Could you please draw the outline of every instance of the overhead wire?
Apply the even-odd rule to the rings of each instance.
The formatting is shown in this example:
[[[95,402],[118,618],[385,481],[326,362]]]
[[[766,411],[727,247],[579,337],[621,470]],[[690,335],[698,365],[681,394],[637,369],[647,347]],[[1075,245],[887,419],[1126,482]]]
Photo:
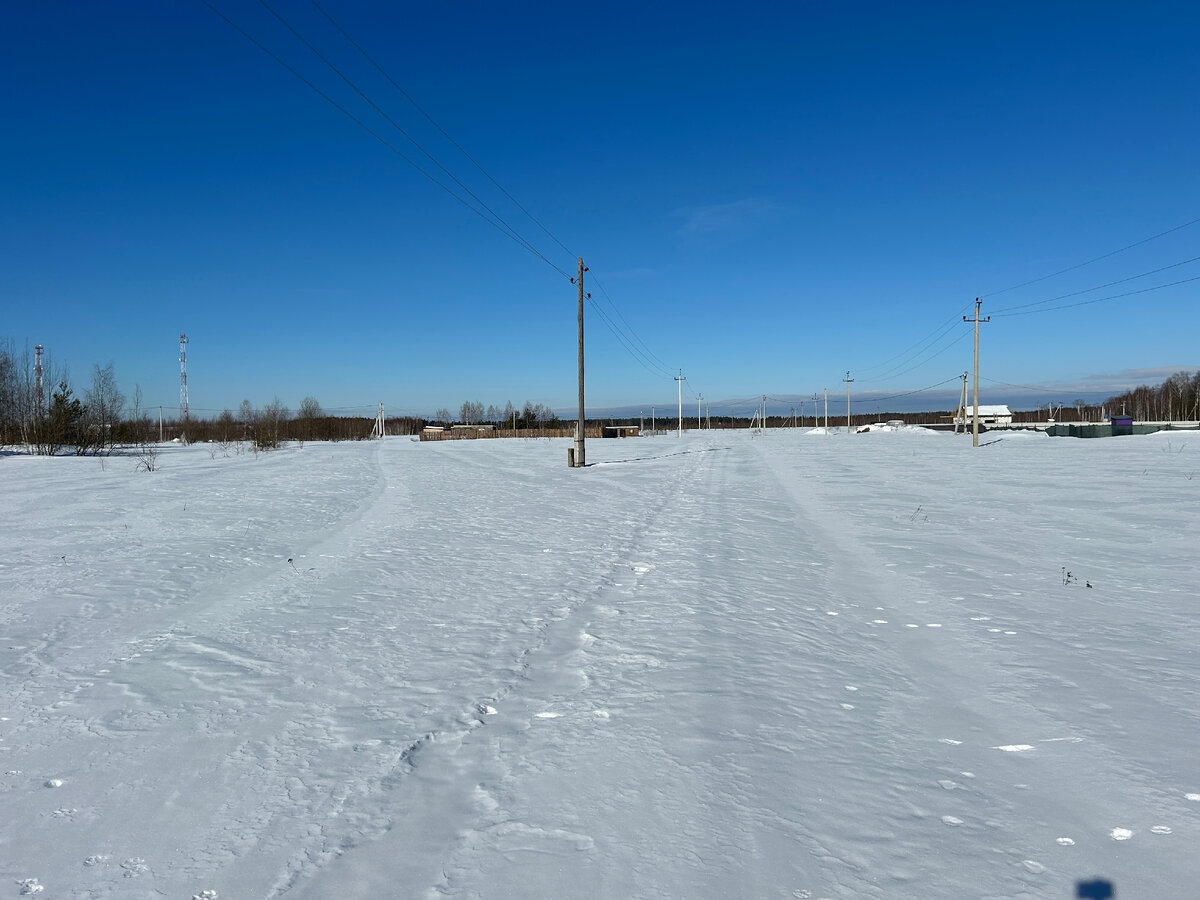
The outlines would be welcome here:
[[[502,217],[452,173],[350,79],[265,0],[259,0],[260,5],[265,9],[365,102],[470,197],[500,225],[501,229],[527,250],[567,277],[571,277],[543,254]]]
[[[1051,307],[1036,309],[1028,309],[1011,312],[997,312],[992,315],[999,316],[1016,316],[1043,313],[1084,306],[1120,298],[1148,293],[1200,280],[1200,275],[1189,278],[1138,290],[1124,292],[1107,296]]]
[[[1037,306],[1088,293],[1132,281],[1198,261],[1200,256],[1196,256],[1188,259],[1103,284],[1028,303],[1020,304],[991,311],[994,316],[1014,310]]]
[[[1055,277],[1084,267],[1145,244],[1193,225],[1200,222],[1200,216],[1159,233],[1153,235],[1079,263],[1051,273],[981,295],[981,297],[992,297]]]
[[[577,256],[572,251],[510,193],[464,148],[424,109],[414,99],[316,0],[309,1],[333,26],[383,77],[469,161],[529,219],[559,246],[571,256]]]
[[[539,258],[566,278],[570,278],[568,273],[515,235],[509,232],[463,198],[379,134],[359,118],[318,87],[213,5],[209,0],[199,0],[210,10],[282,67],[385,147],[490,225]]]
[[[397,148],[275,54],[207,0],[200,0],[212,11],[285,69],[411,166],[520,246],[570,280],[570,274],[539,250],[502,216],[493,209],[427,150],[265,0],[259,0],[260,4],[365,102],[413,145],[478,205],[474,206]],[[312,0],[312,4],[357,51],[507,198],[531,221],[566,252],[571,253],[569,248],[507,190],[406,92],[392,76],[319,4]],[[601,291],[625,329],[593,301],[592,305],[606,326],[635,360],[652,374],[667,377],[665,366],[631,326],[597,278]]]

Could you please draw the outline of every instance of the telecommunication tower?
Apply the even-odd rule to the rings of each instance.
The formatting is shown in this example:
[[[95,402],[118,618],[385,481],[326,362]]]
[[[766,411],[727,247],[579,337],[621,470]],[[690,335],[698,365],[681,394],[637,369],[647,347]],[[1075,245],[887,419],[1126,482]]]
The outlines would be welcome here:
[[[188,339],[186,333],[180,333],[179,339],[180,349],[179,359],[181,367],[180,374],[180,413],[181,419],[186,421],[189,416],[189,408],[186,363],[187,359],[186,347],[188,343]]]
[[[43,365],[42,361],[43,345],[39,344],[35,346],[35,413],[39,421],[45,418],[45,397],[43,379]]]

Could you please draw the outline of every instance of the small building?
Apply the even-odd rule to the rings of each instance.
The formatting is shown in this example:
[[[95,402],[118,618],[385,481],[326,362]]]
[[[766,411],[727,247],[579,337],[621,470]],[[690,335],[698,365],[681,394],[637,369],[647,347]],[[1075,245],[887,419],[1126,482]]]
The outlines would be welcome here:
[[[980,405],[978,409],[980,425],[1012,425],[1013,414],[1007,405]],[[955,418],[955,425],[971,425],[974,419],[974,406],[968,403],[963,414]]]
[[[1109,423],[1111,427],[1111,434],[1115,436],[1133,435],[1133,416],[1115,415],[1110,417]]]
[[[605,425],[602,429],[602,438],[617,438],[634,437],[639,436],[640,431],[639,426],[629,425]]]

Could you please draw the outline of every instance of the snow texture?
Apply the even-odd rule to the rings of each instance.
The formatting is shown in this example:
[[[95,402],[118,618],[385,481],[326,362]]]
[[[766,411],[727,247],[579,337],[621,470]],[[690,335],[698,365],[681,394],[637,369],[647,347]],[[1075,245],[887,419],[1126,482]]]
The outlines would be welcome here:
[[[965,438],[906,429],[851,436],[780,430],[589,442],[587,469],[566,468],[566,441],[506,440],[316,444],[224,458],[199,445],[164,448],[158,472],[135,472],[133,459],[0,458],[0,895],[92,898],[852,898],[1073,897],[1076,880],[1108,877],[1121,897],[1182,897],[1195,891],[1200,822],[1196,551],[1200,530],[1199,447],[1165,435],[1084,441],[1012,434],[974,450]]]

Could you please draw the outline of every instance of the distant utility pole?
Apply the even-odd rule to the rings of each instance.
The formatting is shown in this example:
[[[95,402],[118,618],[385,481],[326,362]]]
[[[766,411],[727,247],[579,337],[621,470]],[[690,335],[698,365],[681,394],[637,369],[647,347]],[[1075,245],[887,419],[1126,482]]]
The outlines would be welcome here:
[[[40,424],[45,418],[46,411],[43,368],[42,357],[44,348],[42,344],[37,344],[35,348],[35,417]]]
[[[974,361],[973,384],[973,407],[974,405],[972,431],[974,448],[979,446],[978,436],[979,432],[979,400],[978,391],[979,369],[979,322],[990,322],[990,317],[980,320],[980,312],[981,300],[976,297],[974,320]],[[972,321],[967,317],[963,316],[964,322]]]
[[[585,408],[584,351],[584,300],[591,295],[584,293],[584,274],[587,270],[582,258],[578,258],[578,275],[577,279],[578,293],[578,414],[575,432],[573,462],[576,467],[585,467]]]
[[[679,406],[678,419],[678,437],[682,438],[682,384],[684,380],[681,369],[679,369],[680,374],[674,378],[676,379],[678,386],[678,402]]]
[[[962,382],[960,398],[960,402],[956,411],[954,426],[954,433],[959,434],[959,425],[963,425],[963,431],[965,434],[965,418],[966,416],[968,373],[964,372],[961,377]]]
[[[845,379],[847,394],[847,433],[850,434],[851,424],[851,413],[850,390],[850,384],[855,380],[850,378],[850,371],[847,370]]]
[[[372,438],[377,438],[382,439],[385,435],[385,426],[384,405],[380,401],[377,417],[374,424],[372,432]]]
[[[652,404],[652,429],[651,434],[653,435],[656,429],[655,412],[655,408]]]
[[[828,407],[828,389],[824,388],[824,423],[827,436],[829,432]]]
[[[702,417],[701,413],[702,395],[698,395],[697,406],[697,431],[702,430]]]
[[[819,418],[818,395],[814,393],[812,397],[813,402],[814,420],[814,429],[819,427],[820,422]]]
[[[767,402],[767,396],[762,394],[762,419],[761,423],[764,431],[766,427],[767,407],[766,400]]]

